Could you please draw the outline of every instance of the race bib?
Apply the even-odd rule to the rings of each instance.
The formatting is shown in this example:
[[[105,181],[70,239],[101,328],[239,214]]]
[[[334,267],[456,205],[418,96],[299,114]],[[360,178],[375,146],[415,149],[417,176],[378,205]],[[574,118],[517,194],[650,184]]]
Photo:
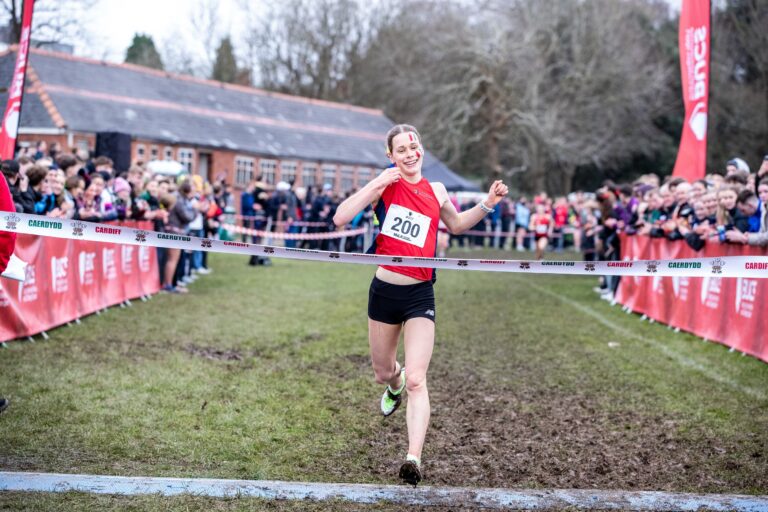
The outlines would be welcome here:
[[[549,226],[540,224],[536,226],[536,233],[539,234],[546,234],[548,231],[548,227]]]
[[[386,215],[384,223],[380,233],[416,246],[423,248],[425,243],[431,221],[430,217],[393,203],[389,208]]]

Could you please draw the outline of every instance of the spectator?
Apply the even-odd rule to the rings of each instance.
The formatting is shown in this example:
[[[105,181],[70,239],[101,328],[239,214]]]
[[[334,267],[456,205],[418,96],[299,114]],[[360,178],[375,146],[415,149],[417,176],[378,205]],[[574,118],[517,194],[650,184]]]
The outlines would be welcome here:
[[[518,199],[515,205],[516,246],[516,251],[523,251],[527,249],[528,242],[527,237],[531,213],[529,208],[527,199],[524,196]]]
[[[731,186],[725,185],[717,191],[717,198],[718,204],[716,218],[718,232],[723,233],[728,231],[734,228],[734,219],[737,214],[736,205],[738,194],[737,189]]]
[[[128,181],[121,177],[115,178],[114,189],[115,197],[114,208],[118,220],[124,220],[132,218],[132,204],[131,195],[132,191],[131,186]]]
[[[65,179],[70,177],[76,175],[81,167],[80,164],[74,155],[63,154],[59,156],[56,160],[57,166],[60,170],[64,172]]]
[[[35,152],[32,158],[36,161],[41,159],[47,156],[47,143],[42,140],[37,143]]]
[[[20,175],[20,165],[14,160],[4,160],[0,165],[0,170],[3,176],[7,181],[14,205],[16,212],[24,212],[20,196],[20,189],[19,182],[27,180],[26,175]]]
[[[197,202],[194,197],[194,191],[189,181],[184,181],[179,188],[179,193],[174,205],[170,210],[169,219],[166,229],[171,232],[179,234],[188,234],[189,229],[189,225],[195,218],[197,213]],[[180,251],[176,255],[176,260],[177,264],[170,268],[172,258],[170,253],[166,269],[171,274],[166,276],[165,290],[172,292],[168,285],[175,289],[186,289],[189,274],[187,269],[189,256],[185,251]]]
[[[742,232],[749,232],[754,233],[760,231],[760,216],[758,212],[759,206],[759,201],[753,190],[745,189],[738,193],[736,205],[737,209],[737,214],[734,220],[734,224],[736,229]]]

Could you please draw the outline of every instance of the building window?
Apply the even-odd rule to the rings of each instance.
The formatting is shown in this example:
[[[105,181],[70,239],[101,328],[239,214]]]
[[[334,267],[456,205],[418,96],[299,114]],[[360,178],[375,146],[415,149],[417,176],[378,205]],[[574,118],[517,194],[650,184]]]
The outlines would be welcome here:
[[[171,147],[167,145],[164,149],[164,160],[168,161],[173,160],[173,152]]]
[[[145,154],[145,146],[142,144],[137,144],[136,149],[136,159],[139,161],[144,162]]]
[[[235,156],[235,185],[237,186],[244,187],[250,183],[253,179],[253,177],[255,162],[254,158],[242,156]]]
[[[280,163],[281,171],[281,180],[289,183],[293,183],[296,178],[297,162],[293,161],[284,161]]]
[[[192,168],[194,160],[194,150],[191,148],[179,148],[177,155],[178,155],[178,160],[186,169],[189,174],[192,174]]]
[[[87,139],[78,139],[76,143],[76,147],[80,150],[87,151],[85,152],[89,151],[89,144]]]
[[[323,185],[329,184],[336,188],[336,165],[323,165],[322,169],[323,175]]]
[[[158,146],[154,145],[150,147],[150,161],[154,161],[158,160],[159,154],[159,150]]]
[[[361,188],[371,181],[372,177],[372,169],[365,167],[358,168],[357,188]]]
[[[317,165],[314,164],[304,163],[302,167],[302,182],[303,186],[307,188],[314,187],[317,183]]]
[[[351,191],[354,187],[354,167],[348,166],[341,166],[341,191],[344,193]]]
[[[260,169],[263,181],[268,184],[275,185],[275,177],[277,165],[277,161],[273,160],[262,160],[260,163]]]

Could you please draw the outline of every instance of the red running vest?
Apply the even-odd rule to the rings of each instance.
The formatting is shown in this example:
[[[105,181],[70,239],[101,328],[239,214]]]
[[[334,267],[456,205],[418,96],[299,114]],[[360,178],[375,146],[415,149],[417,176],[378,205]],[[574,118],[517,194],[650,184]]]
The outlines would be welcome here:
[[[434,258],[436,251],[438,226],[440,215],[440,204],[427,179],[423,178],[416,184],[412,184],[402,179],[386,187],[374,209],[379,222],[380,230],[368,252],[383,255],[423,257]],[[381,265],[385,269],[424,281],[435,280],[435,269],[425,268]]]

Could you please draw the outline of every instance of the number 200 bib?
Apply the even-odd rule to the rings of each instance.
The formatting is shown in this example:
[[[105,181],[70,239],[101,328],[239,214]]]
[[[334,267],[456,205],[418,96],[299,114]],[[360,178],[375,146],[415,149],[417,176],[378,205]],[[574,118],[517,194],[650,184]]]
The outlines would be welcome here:
[[[429,229],[431,219],[427,216],[396,204],[391,204],[387,212],[386,218],[380,233],[416,246],[423,248]]]

